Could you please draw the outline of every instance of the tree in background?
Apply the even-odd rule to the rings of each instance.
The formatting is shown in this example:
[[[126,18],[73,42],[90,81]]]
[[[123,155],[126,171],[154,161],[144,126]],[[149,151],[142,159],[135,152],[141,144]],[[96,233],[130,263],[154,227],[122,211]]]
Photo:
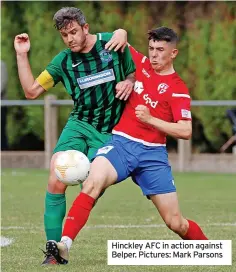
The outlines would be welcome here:
[[[235,18],[236,12],[236,6],[231,3],[219,3],[209,3],[200,7],[196,10],[198,17],[189,24],[187,33],[188,45],[188,60],[186,74],[185,76],[191,91],[193,99],[200,100],[236,100],[236,89],[235,78],[236,66],[235,62],[236,58],[236,49],[235,45],[236,35],[236,22]],[[222,107],[199,107],[193,109],[193,113],[200,121],[204,129],[204,133],[209,142],[218,150],[224,141],[224,134],[231,135],[231,128],[229,123],[226,118],[226,108]],[[209,20],[209,17],[213,17],[215,20]],[[201,18],[198,13],[202,14]]]
[[[147,54],[147,38],[146,34],[149,29],[164,25],[175,29],[181,38],[179,46],[181,52],[176,61],[176,68],[189,87],[193,99],[204,100],[213,100],[236,99],[236,86],[234,78],[236,68],[235,64],[236,50],[235,44],[236,36],[236,6],[234,2],[129,2],[116,1],[111,2],[72,2],[65,1],[61,2],[2,2],[2,59],[6,62],[9,76],[8,99],[24,99],[24,95],[18,79],[13,41],[15,35],[24,32],[29,33],[31,41],[30,61],[35,78],[40,73],[57,53],[64,49],[64,45],[61,40],[58,32],[53,26],[52,17],[57,10],[64,6],[75,6],[81,8],[86,15],[92,33],[107,31],[111,32],[118,28],[124,28],[128,31],[130,43],[142,53]],[[229,123],[225,117],[225,108],[198,107],[193,109],[195,125],[204,128],[202,132],[197,131],[193,135],[194,140],[200,143],[199,150],[218,150],[224,141],[226,135],[231,136],[231,129]],[[39,141],[43,142],[44,136],[43,126],[44,120],[42,107],[17,107],[9,108],[8,123],[8,132],[10,145],[14,148],[18,145],[23,149],[21,139],[29,135],[33,135],[35,142]],[[56,88],[49,90],[50,94],[54,94],[60,99],[70,99],[61,83]],[[63,106],[59,110],[60,114],[59,129],[63,127],[72,108]],[[36,144],[32,141],[32,148],[37,148]]]

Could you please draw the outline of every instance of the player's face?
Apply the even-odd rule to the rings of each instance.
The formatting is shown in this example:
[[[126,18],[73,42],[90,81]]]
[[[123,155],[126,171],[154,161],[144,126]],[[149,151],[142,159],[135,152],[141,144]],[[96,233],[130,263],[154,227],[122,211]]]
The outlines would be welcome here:
[[[60,30],[61,35],[64,42],[71,50],[73,52],[79,52],[85,47],[86,43],[86,38],[88,34],[89,28],[88,24],[83,25],[85,26],[80,26],[77,21],[73,21],[70,23],[65,27]]]
[[[172,66],[174,58],[177,56],[178,52],[179,51],[175,48],[175,44],[169,43],[165,41],[158,41],[150,40],[149,43],[149,57],[152,67],[155,71],[159,73],[163,71],[167,70]]]

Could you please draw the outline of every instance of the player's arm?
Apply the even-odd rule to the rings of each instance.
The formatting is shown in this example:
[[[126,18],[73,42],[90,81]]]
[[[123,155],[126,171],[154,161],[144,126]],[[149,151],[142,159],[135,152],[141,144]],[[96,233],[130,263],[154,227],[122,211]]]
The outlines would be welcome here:
[[[129,50],[132,56],[132,58],[136,66],[137,67],[141,62],[143,63],[147,57],[146,57],[141,53],[139,52],[128,43],[127,32],[126,30],[122,29],[118,29],[113,32],[113,35],[110,40],[106,43],[105,48],[105,49],[117,51],[121,48],[121,52],[125,52],[125,48],[129,47]]]
[[[123,53],[119,53],[121,54],[120,61],[121,59],[121,63],[118,65],[122,65],[123,71],[124,71],[125,79],[124,81],[120,82],[116,85],[116,96],[117,98],[127,100],[130,95],[132,92],[135,81],[135,72],[136,68],[130,52],[128,47],[126,46]]]
[[[121,100],[127,100],[131,93],[132,92],[135,81],[135,72],[136,68],[131,54],[127,45],[127,33],[124,29],[119,29],[114,32],[112,37],[105,46],[106,49],[117,51],[117,50],[121,49],[121,59],[120,57],[121,62],[120,65],[122,65],[125,77],[125,80],[118,83],[117,82],[116,89],[116,98],[118,98]]]
[[[180,120],[175,123],[173,122],[167,122],[162,120],[158,118],[153,117],[150,113],[149,109],[146,106],[142,105],[138,105],[135,110],[136,117],[141,121],[148,124],[165,133],[173,137],[181,139],[185,139],[187,140],[191,138],[192,132],[192,122],[189,120]]]
[[[25,95],[26,98],[29,99],[35,99],[41,95],[45,90],[43,88],[34,78],[32,74],[31,68],[29,63],[27,53],[19,53],[21,54],[17,54],[17,61],[18,73],[22,88],[23,88]]]
[[[31,69],[28,58],[28,52],[30,49],[30,41],[28,35],[25,33],[15,36],[14,45],[16,51],[16,55],[18,70],[19,78],[26,97],[28,99],[34,99],[41,95],[45,90],[43,88],[34,78]]]
[[[185,139],[190,139],[192,134],[192,130],[191,113],[190,109],[191,105],[191,99],[187,88],[185,84],[178,84],[178,90],[176,87],[176,92],[170,94],[169,103],[171,111],[173,118],[173,122],[167,122],[160,119],[154,117],[150,115],[149,109],[143,105],[139,105],[136,109],[136,115],[140,120],[149,124],[153,126],[159,130],[167,134],[176,138]]]
[[[118,29],[113,32],[113,35],[110,40],[106,43],[105,48],[106,49],[112,51],[110,50],[118,51],[120,48],[122,53],[124,50],[128,42],[127,41],[127,31],[123,29]]]
[[[159,130],[171,136],[179,139],[183,139],[188,140],[191,138],[192,134],[192,122],[187,120],[180,120],[176,122],[178,123],[170,123],[157,118],[154,118],[154,117],[150,119],[150,123],[149,124],[153,126]]]
[[[121,61],[119,65],[122,65],[122,69],[124,72],[125,78],[126,79],[116,84],[116,98],[120,99],[121,100],[127,100],[133,89],[133,88],[135,81],[135,71],[136,69],[130,52],[127,46],[126,47],[127,41],[127,33],[126,31],[122,29],[117,29],[119,30],[114,31],[112,35],[107,42],[104,49],[117,51],[121,48],[121,54],[119,51]]]
[[[15,39],[14,44],[16,52],[17,63],[18,67],[18,72],[21,84],[27,99],[35,99],[43,93],[55,85],[61,80],[61,72],[58,64],[57,57],[59,56],[56,56],[43,72],[35,79],[32,73],[28,58],[28,52],[30,48],[30,41],[28,35],[24,33],[16,36]]]
[[[129,97],[132,92],[135,81],[135,73],[132,73],[128,75],[125,80],[117,83],[116,86],[116,98],[121,99],[119,100],[124,100],[126,101]]]

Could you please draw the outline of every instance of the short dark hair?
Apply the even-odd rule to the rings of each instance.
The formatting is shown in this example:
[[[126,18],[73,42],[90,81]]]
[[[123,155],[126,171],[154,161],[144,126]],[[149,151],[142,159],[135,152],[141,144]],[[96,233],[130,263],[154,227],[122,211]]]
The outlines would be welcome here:
[[[53,19],[55,22],[55,27],[58,31],[59,30],[65,27],[73,21],[79,22],[77,23],[81,26],[82,26],[86,24],[86,19],[83,13],[80,9],[73,7],[64,7],[62,8],[56,12],[53,18]]]
[[[153,30],[148,31],[148,40],[161,41],[165,41],[171,43],[177,43],[179,39],[177,35],[174,30],[166,27],[160,27]]]

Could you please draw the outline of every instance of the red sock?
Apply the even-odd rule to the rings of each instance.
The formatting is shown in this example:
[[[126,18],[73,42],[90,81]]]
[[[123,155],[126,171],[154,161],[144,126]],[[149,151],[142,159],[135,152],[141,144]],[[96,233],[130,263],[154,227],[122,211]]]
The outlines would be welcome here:
[[[187,233],[182,237],[181,238],[185,240],[208,240],[208,238],[206,237],[201,229],[198,224],[193,221],[189,220],[187,220],[189,224],[189,227]]]
[[[73,203],[72,207],[70,209],[67,217],[66,220],[63,231],[62,236],[67,236],[73,240],[74,240],[81,229],[83,228],[87,221],[94,204],[95,200],[95,199],[86,194],[81,192],[78,196]]]

